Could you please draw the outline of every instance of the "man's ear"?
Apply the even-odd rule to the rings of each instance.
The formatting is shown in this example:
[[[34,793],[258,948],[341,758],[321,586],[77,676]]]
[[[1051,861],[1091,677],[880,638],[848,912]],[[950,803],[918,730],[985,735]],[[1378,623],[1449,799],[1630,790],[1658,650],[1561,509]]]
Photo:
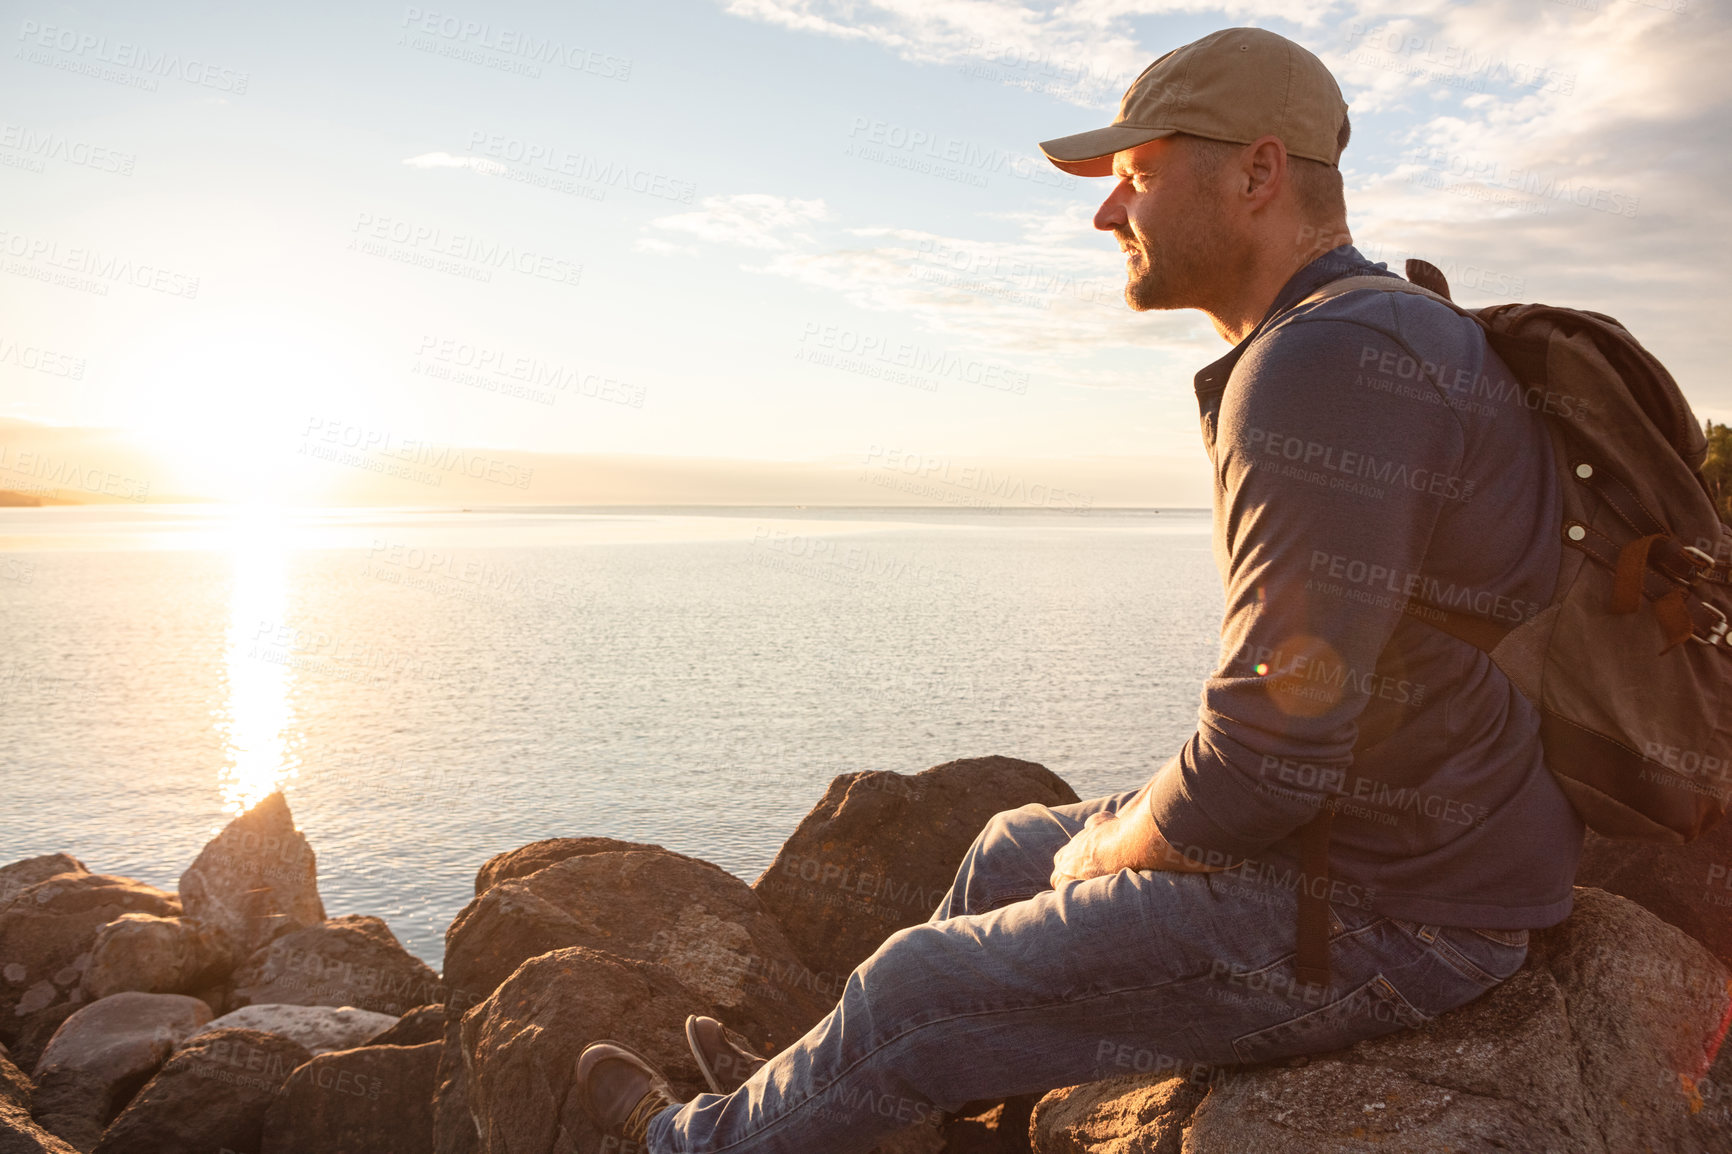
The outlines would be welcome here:
[[[1283,143],[1276,136],[1265,136],[1252,143],[1240,155],[1240,192],[1252,207],[1260,207],[1272,200],[1286,183],[1288,168],[1288,160]]]

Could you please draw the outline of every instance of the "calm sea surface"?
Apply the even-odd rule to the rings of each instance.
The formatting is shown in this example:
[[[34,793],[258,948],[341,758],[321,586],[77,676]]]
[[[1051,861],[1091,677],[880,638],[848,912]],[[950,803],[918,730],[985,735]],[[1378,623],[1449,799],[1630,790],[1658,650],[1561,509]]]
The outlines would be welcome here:
[[[327,912],[379,914],[413,952],[438,966],[446,924],[472,894],[473,873],[488,856],[543,836],[603,835],[660,843],[754,880],[836,773],[873,768],[912,772],[958,757],[1004,754],[1042,762],[1085,796],[1138,785],[1192,733],[1200,681],[1214,662],[1221,596],[1210,556],[1207,513],[898,510],[270,511],[161,506],[0,509],[0,861],[64,849],[92,867],[173,888],[183,867],[235,811],[280,786],[316,851]]]

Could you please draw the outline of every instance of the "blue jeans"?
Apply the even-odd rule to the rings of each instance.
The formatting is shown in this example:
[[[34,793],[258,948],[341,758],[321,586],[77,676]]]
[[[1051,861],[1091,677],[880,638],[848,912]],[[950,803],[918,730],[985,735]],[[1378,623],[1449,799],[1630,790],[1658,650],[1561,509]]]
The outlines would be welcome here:
[[[1096,810],[1115,810],[1133,797],[1129,793],[1059,808],[1030,805],[992,818],[964,859],[951,891],[929,922],[897,931],[851,974],[836,1008],[730,1095],[704,1094],[651,1120],[647,1145],[652,1154],[804,1154],[869,1150],[889,1134],[915,1124],[936,1125],[965,1102],[1033,1093],[1134,1072],[1209,1077],[1215,1067],[1331,1050],[1419,1023],[1474,999],[1520,968],[1526,953],[1527,931],[1488,931],[1416,925],[1353,907],[1332,906],[1332,983],[1327,989],[1297,983],[1292,971],[1297,880],[1132,870],[1050,889],[1053,856]]]

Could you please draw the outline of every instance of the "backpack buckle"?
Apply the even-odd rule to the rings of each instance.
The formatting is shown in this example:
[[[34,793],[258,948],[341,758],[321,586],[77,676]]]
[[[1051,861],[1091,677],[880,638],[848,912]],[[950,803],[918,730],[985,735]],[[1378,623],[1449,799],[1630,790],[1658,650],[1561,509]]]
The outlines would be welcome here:
[[[1684,546],[1684,553],[1702,574],[1711,574],[1720,561],[1716,561],[1705,549],[1698,549],[1694,546]]]
[[[1698,636],[1692,633],[1692,639],[1708,645],[1723,646],[1728,645],[1728,618],[1726,614],[1711,603],[1704,601],[1699,603],[1719,620],[1710,628],[1706,637]]]

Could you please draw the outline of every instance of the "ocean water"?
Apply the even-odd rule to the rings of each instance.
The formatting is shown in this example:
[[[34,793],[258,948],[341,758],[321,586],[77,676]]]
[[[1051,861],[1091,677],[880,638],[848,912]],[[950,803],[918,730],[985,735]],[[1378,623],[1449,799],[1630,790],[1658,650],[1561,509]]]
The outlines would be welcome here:
[[[224,821],[274,788],[282,788],[316,853],[326,911],[381,915],[410,950],[438,967],[446,925],[472,894],[473,873],[490,855],[542,837],[600,835],[659,843],[754,880],[836,773],[876,768],[910,773],[958,757],[1004,754],[1045,763],[1084,796],[1140,785],[1194,730],[1199,683],[1215,662],[1221,598],[1204,512],[853,509],[326,511],[134,506],[0,510],[0,861],[55,851],[168,888]]]

